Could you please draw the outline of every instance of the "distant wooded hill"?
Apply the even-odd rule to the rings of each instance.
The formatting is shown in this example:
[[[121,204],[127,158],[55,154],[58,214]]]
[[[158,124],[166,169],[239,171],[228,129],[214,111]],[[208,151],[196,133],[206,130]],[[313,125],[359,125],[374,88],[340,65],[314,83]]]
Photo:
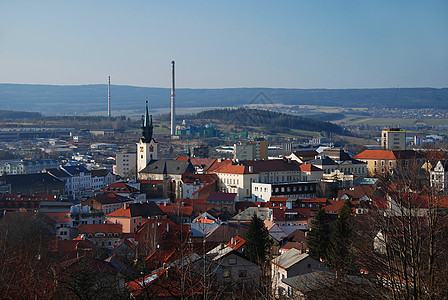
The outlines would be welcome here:
[[[280,133],[287,133],[292,129],[319,132],[333,133],[343,135],[350,135],[350,133],[339,126],[329,122],[325,122],[302,117],[285,114],[271,111],[253,109],[240,108],[236,109],[218,109],[205,111],[190,115],[179,116],[179,119],[199,120],[203,121],[210,120],[218,120],[221,126],[230,126],[260,128],[259,130],[269,134]],[[161,120],[169,120],[169,114],[161,116]]]
[[[439,108],[448,109],[448,88],[437,89],[433,88],[404,88],[366,89],[285,89],[263,88],[230,88],[226,89],[176,89],[176,106],[181,107],[225,107],[240,106],[246,104],[268,104],[279,103],[289,105],[308,105],[354,107],[373,107],[418,108]],[[7,110],[24,110],[38,112],[48,115],[101,113],[105,114],[107,107],[107,85],[91,85],[69,86],[6,84],[0,84],[0,108]],[[155,88],[112,85],[111,90],[112,111],[142,111],[146,97],[149,97],[150,107],[155,108],[168,108],[170,104],[170,90],[166,88]]]
[[[34,112],[18,111],[14,111],[0,110],[0,120],[8,120],[27,119],[35,119],[42,118],[42,116],[40,113]]]

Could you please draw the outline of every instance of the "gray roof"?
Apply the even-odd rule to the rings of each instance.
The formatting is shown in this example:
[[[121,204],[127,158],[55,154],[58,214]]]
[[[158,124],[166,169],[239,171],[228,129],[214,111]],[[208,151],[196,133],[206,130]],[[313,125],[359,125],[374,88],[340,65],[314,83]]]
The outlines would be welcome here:
[[[256,216],[258,217],[264,221],[265,220],[269,220],[270,209],[265,207],[249,207],[243,211],[232,218],[231,220],[238,221],[251,221],[254,214],[258,215]]]
[[[307,163],[309,164],[316,165],[337,165],[337,163],[332,159],[328,157],[322,157],[324,158],[320,158],[308,161]]]
[[[58,178],[72,177],[72,175],[61,169],[56,168],[53,168],[45,170],[46,172],[46,173],[50,174],[55,177]]]
[[[86,173],[90,173],[90,171],[84,167],[82,166],[64,166],[63,169],[72,175],[78,175],[82,172]]]
[[[361,285],[368,286],[372,284],[368,280],[358,276],[348,275],[343,277],[339,277],[337,281],[335,275],[335,274],[331,272],[318,272],[314,272],[308,273],[283,279],[282,278],[282,282],[295,289],[303,293],[307,293],[331,287],[333,288],[337,288],[337,284],[349,284],[358,286]]]
[[[10,183],[12,187],[23,186],[29,186],[43,184],[60,184],[65,186],[64,182],[46,173],[37,173],[35,174],[28,174],[10,175],[6,175],[3,177],[9,185]]]
[[[195,168],[191,163],[187,161],[165,160],[151,160],[148,164],[144,169],[140,171],[140,173],[157,174],[164,174],[181,175],[185,173],[195,173]]]
[[[285,269],[287,269],[306,258],[310,256],[308,253],[301,254],[301,251],[298,250],[294,248],[293,248],[272,260],[273,263],[284,268]]]

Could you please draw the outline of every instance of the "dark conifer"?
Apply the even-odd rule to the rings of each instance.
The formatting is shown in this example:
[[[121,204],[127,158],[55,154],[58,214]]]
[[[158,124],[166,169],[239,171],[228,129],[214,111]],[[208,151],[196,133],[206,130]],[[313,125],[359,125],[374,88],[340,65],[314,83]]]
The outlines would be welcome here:
[[[319,260],[322,259],[326,259],[327,249],[329,242],[331,232],[328,217],[326,213],[321,204],[319,204],[318,210],[311,223],[311,229],[308,233],[307,240],[307,244],[310,251],[310,255]]]

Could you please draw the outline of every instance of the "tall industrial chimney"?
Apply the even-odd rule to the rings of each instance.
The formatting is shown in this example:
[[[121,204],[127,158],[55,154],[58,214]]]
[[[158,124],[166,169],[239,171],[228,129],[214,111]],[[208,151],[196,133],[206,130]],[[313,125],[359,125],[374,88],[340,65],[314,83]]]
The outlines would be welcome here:
[[[110,76],[108,76],[108,115],[109,119],[111,117],[111,113],[110,98]]]
[[[177,135],[176,134],[175,129],[176,131],[175,124],[175,71],[174,66],[175,68],[175,63],[173,60],[171,63],[171,136]]]

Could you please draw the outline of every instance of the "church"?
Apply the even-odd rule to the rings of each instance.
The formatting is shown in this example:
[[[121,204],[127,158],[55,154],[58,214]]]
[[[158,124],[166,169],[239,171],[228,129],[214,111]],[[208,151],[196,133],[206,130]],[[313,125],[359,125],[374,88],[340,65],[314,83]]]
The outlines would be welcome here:
[[[163,180],[164,185],[164,197],[170,198],[172,202],[177,198],[182,198],[182,174],[188,173],[192,174],[195,173],[195,167],[188,161],[178,161],[170,159],[158,159],[158,144],[153,137],[153,129],[152,116],[149,115],[148,110],[148,103],[146,100],[146,107],[145,114],[142,119],[142,136],[137,144],[137,163],[138,179],[143,180]]]

